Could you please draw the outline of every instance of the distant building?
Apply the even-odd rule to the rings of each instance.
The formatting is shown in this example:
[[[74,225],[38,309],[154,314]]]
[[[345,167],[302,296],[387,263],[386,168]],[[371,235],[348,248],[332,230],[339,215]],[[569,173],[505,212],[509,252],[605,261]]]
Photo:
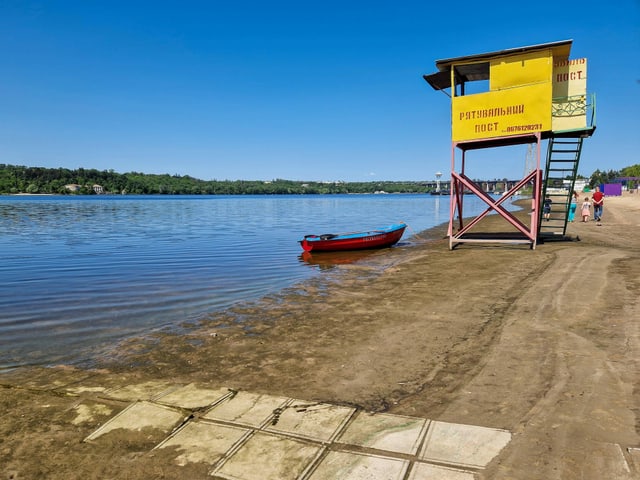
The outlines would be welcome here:
[[[574,190],[577,192],[583,192],[586,186],[587,188],[588,185],[588,180],[584,179],[576,179],[574,185]],[[563,184],[564,188],[568,189],[571,182],[570,180],[563,180]]]
[[[73,193],[78,193],[83,187],[83,185],[77,184],[69,184],[65,185],[66,190],[67,190]],[[91,188],[95,194],[104,194],[106,193],[103,186],[96,184],[94,184]],[[85,188],[89,189],[89,185],[84,185]]]
[[[578,191],[579,192],[583,192],[586,186],[587,188],[588,184],[588,180],[584,179],[576,179],[575,182],[574,186],[574,190]]]
[[[622,184],[622,189],[631,191],[635,188],[636,189],[640,189],[640,177],[626,176],[628,177],[619,177],[613,180],[613,182]]]

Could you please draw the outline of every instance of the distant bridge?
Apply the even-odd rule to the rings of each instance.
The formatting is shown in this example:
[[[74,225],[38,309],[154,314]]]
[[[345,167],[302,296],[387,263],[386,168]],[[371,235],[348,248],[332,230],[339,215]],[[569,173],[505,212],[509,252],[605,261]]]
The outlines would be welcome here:
[[[521,180],[475,180],[476,184],[482,188],[487,193],[497,192],[501,193],[510,189]],[[440,190],[451,190],[451,182],[448,180],[440,180]],[[434,191],[437,187],[437,181],[431,181],[423,182],[422,185]]]

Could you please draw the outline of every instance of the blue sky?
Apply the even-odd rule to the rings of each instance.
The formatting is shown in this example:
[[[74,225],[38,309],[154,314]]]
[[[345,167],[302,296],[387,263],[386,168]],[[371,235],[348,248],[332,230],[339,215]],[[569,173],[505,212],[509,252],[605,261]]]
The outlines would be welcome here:
[[[179,174],[205,179],[284,179],[325,181],[427,180],[450,171],[450,100],[424,83],[421,75],[435,72],[435,60],[562,40],[573,39],[571,58],[588,57],[588,90],[597,96],[597,132],[584,145],[580,173],[588,176],[596,169],[618,169],[640,162],[640,4],[639,0],[506,2],[348,1],[301,2],[297,1],[53,1],[0,0],[0,163],[20,165]],[[525,166],[526,146],[481,156],[468,171],[473,178],[522,178]]]

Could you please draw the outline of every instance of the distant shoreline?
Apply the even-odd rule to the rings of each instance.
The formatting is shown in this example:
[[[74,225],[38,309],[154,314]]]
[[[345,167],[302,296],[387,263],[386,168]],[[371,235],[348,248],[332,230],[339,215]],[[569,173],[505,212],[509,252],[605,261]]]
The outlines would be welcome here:
[[[46,193],[41,193],[43,194],[37,193],[16,193],[14,194],[8,194],[6,195],[13,196],[54,196],[58,194]]]

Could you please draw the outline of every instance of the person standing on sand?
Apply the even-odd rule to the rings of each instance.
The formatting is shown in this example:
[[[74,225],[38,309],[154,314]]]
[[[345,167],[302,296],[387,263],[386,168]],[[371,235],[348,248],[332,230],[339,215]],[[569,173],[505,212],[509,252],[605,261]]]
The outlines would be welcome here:
[[[547,195],[543,203],[543,211],[544,219],[548,221],[550,220],[551,206],[552,202],[551,198]]]
[[[568,218],[568,221],[572,223],[574,222],[575,213],[577,208],[578,197],[578,193],[574,189],[570,202]]]
[[[595,191],[592,197],[593,201],[594,211],[594,220],[598,222],[601,221],[601,217],[603,212],[603,204],[605,195],[601,191],[600,193],[600,188],[596,186]]]
[[[589,197],[585,197],[584,201],[582,204],[581,210],[581,214],[583,219],[582,222],[588,222],[590,214],[590,210],[591,204],[589,201]]]

